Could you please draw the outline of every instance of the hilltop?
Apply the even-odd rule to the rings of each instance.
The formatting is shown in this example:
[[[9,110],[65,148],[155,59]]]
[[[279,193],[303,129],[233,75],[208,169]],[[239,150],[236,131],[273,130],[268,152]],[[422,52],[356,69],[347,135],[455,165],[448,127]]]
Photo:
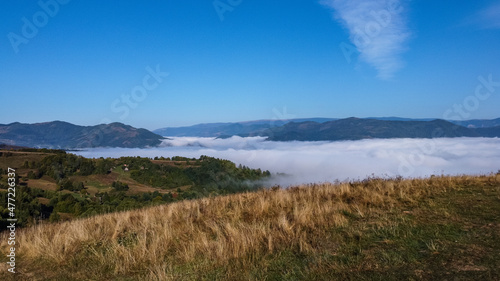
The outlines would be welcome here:
[[[178,202],[139,210],[103,215],[62,223],[40,225],[18,231],[18,245],[17,280],[452,280],[500,280],[500,174],[485,176],[432,177],[425,179],[368,179],[363,181],[333,184],[314,184],[286,189],[275,188],[226,196]],[[0,269],[1,280],[14,280],[12,274]],[[8,248],[5,232],[0,238],[2,252]]]
[[[153,133],[145,129],[139,129],[120,123],[101,124],[94,126],[80,126],[65,122],[59,121],[39,123],[32,124],[14,123],[4,125],[0,124],[0,142],[9,145],[43,148],[71,149],[78,148],[101,147],[141,147],[156,146],[161,143],[162,136]]]

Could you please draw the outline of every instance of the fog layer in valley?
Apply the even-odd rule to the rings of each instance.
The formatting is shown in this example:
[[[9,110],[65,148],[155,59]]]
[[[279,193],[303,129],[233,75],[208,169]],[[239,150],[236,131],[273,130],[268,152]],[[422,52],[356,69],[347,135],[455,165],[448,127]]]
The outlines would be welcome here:
[[[165,139],[160,147],[141,149],[107,148],[98,148],[75,152],[80,155],[92,158],[104,157],[139,156],[152,158],[158,156],[168,157],[180,156],[197,158],[204,155],[230,160],[238,164],[270,171],[274,174],[283,173],[288,175],[275,175],[268,184],[279,184],[284,185],[354,179],[363,179],[369,176],[388,177],[400,176],[407,177],[421,177],[433,175],[483,174],[500,171],[500,138],[452,138],[430,139],[381,139],[333,142],[270,142],[261,137],[233,137],[226,139],[187,137],[170,137],[169,141]]]

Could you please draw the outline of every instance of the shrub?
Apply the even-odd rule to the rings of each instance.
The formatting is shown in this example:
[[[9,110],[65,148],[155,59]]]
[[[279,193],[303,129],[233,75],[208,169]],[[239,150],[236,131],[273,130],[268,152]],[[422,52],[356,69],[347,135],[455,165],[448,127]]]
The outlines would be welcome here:
[[[129,186],[126,184],[119,181],[115,181],[112,183],[112,187],[117,191],[125,191],[129,190]]]

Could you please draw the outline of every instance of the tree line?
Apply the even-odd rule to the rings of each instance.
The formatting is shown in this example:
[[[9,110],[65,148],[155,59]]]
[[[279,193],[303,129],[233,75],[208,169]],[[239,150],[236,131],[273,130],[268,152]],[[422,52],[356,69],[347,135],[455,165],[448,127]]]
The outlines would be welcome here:
[[[98,214],[135,209],[141,207],[199,198],[240,192],[262,188],[262,184],[258,180],[271,176],[270,172],[236,165],[230,161],[201,155],[199,159],[179,157],[173,157],[171,161],[185,161],[187,165],[180,166],[170,162],[166,159],[156,158],[167,162],[153,163],[150,158],[136,157],[130,157],[89,159],[69,153],[59,153],[45,156],[41,161],[25,161],[21,168],[28,170],[27,174],[17,178],[18,190],[16,200],[16,214],[19,226],[24,226],[47,220],[54,221],[65,219],[90,216]],[[158,191],[135,194],[127,194],[130,189],[128,184],[115,180],[111,185],[111,191],[101,192],[90,195],[84,182],[72,180],[73,176],[105,175],[111,173],[115,169],[128,170],[130,178],[137,182],[160,189]],[[57,187],[56,191],[44,190],[33,186],[19,185],[20,179],[25,183],[32,179],[39,179],[45,176],[51,177],[56,183]],[[5,229],[8,212],[6,206],[0,204],[0,229]],[[0,191],[0,202],[7,202],[7,191]],[[7,189],[4,177],[0,183],[0,189]],[[4,176],[7,171],[0,170],[0,176]],[[169,192],[160,192],[162,188]]]

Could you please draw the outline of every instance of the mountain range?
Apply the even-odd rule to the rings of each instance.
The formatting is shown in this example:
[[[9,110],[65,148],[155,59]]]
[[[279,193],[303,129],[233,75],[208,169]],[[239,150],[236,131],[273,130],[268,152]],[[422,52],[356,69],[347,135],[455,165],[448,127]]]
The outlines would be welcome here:
[[[323,123],[340,120],[339,118],[303,118],[299,119],[288,119],[274,120],[276,119],[226,123],[207,123],[181,127],[170,127],[162,128],[152,131],[155,133],[163,136],[182,137],[186,137],[190,136],[197,137],[218,137],[222,138],[235,135],[244,136],[252,136],[270,134],[265,131],[271,129],[275,130],[280,127],[289,123],[297,123],[308,122]],[[485,120],[478,119],[474,120],[446,120],[450,123],[464,127],[471,128],[484,128],[500,126],[500,118]],[[392,117],[371,117],[360,119],[363,120],[396,121],[410,121],[423,122],[435,120],[431,118],[412,119],[408,118]]]
[[[438,119],[430,121],[399,121],[370,119],[348,118],[321,123],[315,122],[291,122],[279,127],[268,129],[261,133],[262,136],[266,136],[268,140],[277,141],[324,141],[347,140],[354,140],[378,138],[434,138],[447,137],[451,138],[456,137],[500,137],[500,126],[480,128],[471,128],[465,127],[443,120]]]
[[[139,129],[120,123],[101,124],[94,126],[80,126],[60,121],[30,124],[25,124],[17,122],[5,125],[0,124],[0,144],[11,146],[18,146],[44,148],[71,149],[98,147],[110,147],[139,148],[158,146],[166,136],[180,136],[213,137],[223,138],[234,136],[263,136],[272,141],[321,141],[354,140],[377,138],[428,138],[451,137],[500,137],[500,118],[491,120],[448,121],[437,119],[408,119],[395,117],[373,118],[352,118],[343,119],[323,118],[314,118],[279,120],[263,120],[233,123],[218,123],[200,124],[188,127],[168,128],[159,129],[152,132],[145,129]]]
[[[161,143],[162,136],[153,133],[145,129],[138,129],[131,126],[120,123],[101,124],[94,126],[80,126],[65,122],[58,121],[44,123],[26,124],[16,122],[5,125],[0,124],[0,143],[10,145],[32,147],[67,149],[97,147],[127,147],[125,148],[156,146]]]
[[[335,118],[304,118],[300,119],[275,119],[225,123],[207,123],[190,126],[180,127],[170,127],[162,128],[152,131],[155,133],[164,136],[186,137],[190,136],[197,137],[227,137],[235,135],[255,135],[265,130],[270,128],[282,126],[290,122],[316,122],[321,123],[329,121],[339,120]]]

